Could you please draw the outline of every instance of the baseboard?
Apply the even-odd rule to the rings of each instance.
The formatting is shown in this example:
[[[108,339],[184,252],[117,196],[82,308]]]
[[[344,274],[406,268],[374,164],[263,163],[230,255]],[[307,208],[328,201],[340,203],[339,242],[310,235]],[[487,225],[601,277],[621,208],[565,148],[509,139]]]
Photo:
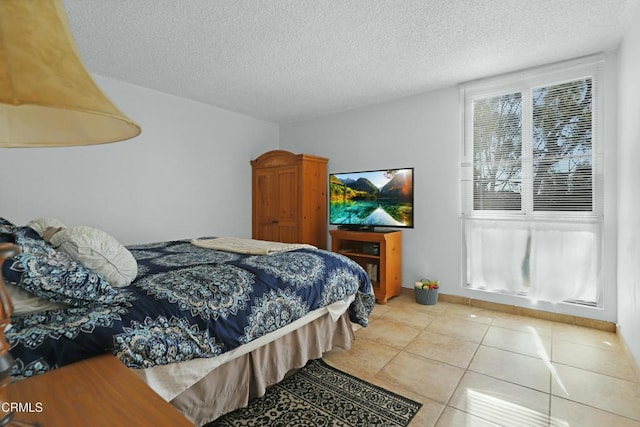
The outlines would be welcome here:
[[[616,324],[613,322],[591,319],[578,316],[568,315],[550,312],[523,307],[486,301],[473,298],[439,293],[438,297],[438,301],[453,303],[475,307],[501,312],[564,323],[579,326],[611,332],[616,332]],[[403,292],[409,292],[414,293],[413,289],[407,288],[403,288]]]
[[[634,371],[635,377],[636,382],[640,382],[640,362],[635,358],[628,345],[624,337],[624,333],[622,333],[618,325],[616,332],[622,344],[627,357],[631,361],[636,362],[631,364]]]

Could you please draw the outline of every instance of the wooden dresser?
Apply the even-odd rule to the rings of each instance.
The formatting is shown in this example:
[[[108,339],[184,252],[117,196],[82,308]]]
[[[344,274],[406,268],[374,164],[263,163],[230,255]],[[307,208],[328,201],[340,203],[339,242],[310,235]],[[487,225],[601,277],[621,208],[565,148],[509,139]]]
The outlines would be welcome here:
[[[254,239],[293,243],[307,243],[322,249],[327,249],[327,185],[328,174],[327,169],[328,159],[306,154],[296,154],[281,150],[275,150],[263,154],[251,162],[252,170],[252,205],[252,235]]]
[[[21,404],[22,410],[14,413],[14,419],[18,421],[37,422],[43,427],[108,426],[192,426],[194,425],[169,403],[165,401],[114,356],[109,354],[90,358],[37,376],[11,383],[8,388],[8,403]]]

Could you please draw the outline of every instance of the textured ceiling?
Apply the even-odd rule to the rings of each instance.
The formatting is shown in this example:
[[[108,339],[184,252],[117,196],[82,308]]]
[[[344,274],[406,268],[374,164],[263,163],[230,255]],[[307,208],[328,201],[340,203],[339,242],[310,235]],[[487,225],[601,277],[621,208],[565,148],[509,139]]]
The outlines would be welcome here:
[[[280,123],[292,122],[453,85],[462,82],[616,48],[640,0],[247,0],[64,0],[72,29],[88,69],[94,73],[210,104],[259,118]]]

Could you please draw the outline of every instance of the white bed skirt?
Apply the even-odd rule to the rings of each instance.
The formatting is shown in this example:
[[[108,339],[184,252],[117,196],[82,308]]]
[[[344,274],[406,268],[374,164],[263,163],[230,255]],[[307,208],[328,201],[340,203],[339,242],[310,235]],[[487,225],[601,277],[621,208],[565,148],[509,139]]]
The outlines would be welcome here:
[[[251,399],[262,396],[268,387],[281,381],[290,371],[301,368],[310,360],[322,357],[323,353],[335,347],[350,349],[354,335],[347,311],[336,320],[328,313],[280,337],[245,354],[226,362],[171,400],[172,404],[197,426],[201,426],[235,409],[246,406]]]
[[[347,311],[356,296],[352,295],[342,300],[310,312],[304,316],[283,327],[258,338],[249,343],[215,357],[195,359],[183,362],[157,366],[145,369],[133,369],[133,372],[149,385],[152,389],[164,399],[170,401],[203,378],[210,372],[233,359],[242,356],[295,330],[323,316],[328,313],[334,321]]]

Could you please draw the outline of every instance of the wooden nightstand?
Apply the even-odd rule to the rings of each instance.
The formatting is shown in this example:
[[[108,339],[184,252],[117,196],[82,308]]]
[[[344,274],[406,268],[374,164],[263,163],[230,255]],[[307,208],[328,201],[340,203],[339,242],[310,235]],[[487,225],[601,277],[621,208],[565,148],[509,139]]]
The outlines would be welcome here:
[[[16,402],[22,404],[23,411],[15,413],[14,420],[37,422],[44,427],[71,426],[193,426],[178,410],[158,395],[113,355],[101,355],[10,384],[8,390],[8,403]]]

